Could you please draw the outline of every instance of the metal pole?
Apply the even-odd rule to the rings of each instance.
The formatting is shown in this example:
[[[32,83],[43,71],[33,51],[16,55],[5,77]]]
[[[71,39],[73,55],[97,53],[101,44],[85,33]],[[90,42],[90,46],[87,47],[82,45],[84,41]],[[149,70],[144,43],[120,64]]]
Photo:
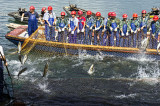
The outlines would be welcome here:
[[[0,59],[0,101],[3,101],[3,94],[4,82],[3,83],[4,79],[3,72],[3,68],[2,59]]]

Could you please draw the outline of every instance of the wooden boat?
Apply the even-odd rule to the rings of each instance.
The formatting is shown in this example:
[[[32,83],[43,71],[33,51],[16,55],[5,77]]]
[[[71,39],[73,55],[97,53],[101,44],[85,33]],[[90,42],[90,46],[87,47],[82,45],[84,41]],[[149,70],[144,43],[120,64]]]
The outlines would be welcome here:
[[[25,8],[19,8],[18,11],[14,12],[10,12],[8,15],[11,17],[12,17],[17,21],[21,21],[21,17],[23,13],[27,11]],[[23,23],[28,23],[28,17],[24,17]]]
[[[28,36],[26,36],[27,32],[27,30],[28,26],[20,26],[18,27],[12,31],[11,31],[7,34],[5,35],[6,39],[7,39],[17,45],[19,41],[20,42],[23,43],[24,42],[27,37],[28,39]]]
[[[158,60],[160,59],[160,55],[158,54],[156,49],[146,49],[146,51],[142,52],[141,50],[137,48],[125,47],[116,47],[106,46],[88,45],[80,44],[64,43],[60,42],[46,41],[45,38],[43,39],[36,39],[37,43],[36,44],[35,49],[38,49],[45,52],[53,52],[59,54],[65,54],[67,52],[68,55],[79,55],[79,52],[82,51],[87,54],[91,55],[102,54],[106,56],[110,56],[125,57],[135,57],[144,55],[148,58],[152,58],[156,60]],[[7,39],[17,45],[18,45],[18,41],[19,42],[23,43],[28,36],[26,36],[26,31],[27,27],[25,26],[20,26],[9,33],[5,35],[6,39]],[[30,42],[30,43],[34,43],[35,41],[35,39],[31,39]],[[37,33],[40,29],[38,28],[35,33]],[[44,34],[43,36],[45,37]],[[160,52],[159,50],[158,52]]]
[[[13,30],[21,26],[23,26],[21,24],[11,23],[5,25],[11,30]],[[27,26],[29,25],[23,25],[24,26],[28,27]]]
[[[75,15],[78,16],[78,11],[81,10],[83,12],[83,16],[86,17],[87,14],[86,14],[88,10],[81,9],[82,8],[77,8],[77,5],[75,5],[71,4],[71,5],[63,7],[63,8],[69,17],[70,15],[71,17],[71,11],[76,11],[77,14]],[[92,12],[92,16],[95,17],[96,17],[96,14]],[[105,18],[103,17],[102,17],[103,19]]]

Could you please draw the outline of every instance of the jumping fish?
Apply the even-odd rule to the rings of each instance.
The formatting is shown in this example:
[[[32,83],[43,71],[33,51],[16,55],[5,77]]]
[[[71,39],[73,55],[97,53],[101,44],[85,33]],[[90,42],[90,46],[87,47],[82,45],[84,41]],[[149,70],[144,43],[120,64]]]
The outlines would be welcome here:
[[[8,55],[14,55],[18,53],[18,51],[14,51],[16,52],[9,53]]]
[[[160,54],[159,52],[160,44],[160,43],[158,43],[157,48],[157,53]]]
[[[26,64],[25,63],[27,59],[27,55],[25,55],[24,54],[23,59],[21,62],[22,64]]]
[[[94,73],[94,69],[93,71],[94,67],[94,65],[93,63],[90,67],[89,71],[88,69],[88,74],[91,75]]]
[[[17,51],[11,53],[8,55],[14,55],[18,53],[19,55],[21,51],[21,42],[19,42],[18,45]]]
[[[149,38],[148,37],[144,39],[141,41],[141,48],[142,50],[146,50],[147,46],[148,48]]]
[[[20,71],[19,72],[17,76],[18,76],[18,79],[20,75],[27,70],[27,67],[26,67],[24,68]]]
[[[48,71],[49,63],[48,65],[48,61],[45,65],[43,75],[43,77],[45,77]]]
[[[18,45],[18,52],[20,55],[21,49],[21,42],[19,42]]]
[[[22,63],[21,57],[22,58],[20,54],[18,56],[19,61]]]

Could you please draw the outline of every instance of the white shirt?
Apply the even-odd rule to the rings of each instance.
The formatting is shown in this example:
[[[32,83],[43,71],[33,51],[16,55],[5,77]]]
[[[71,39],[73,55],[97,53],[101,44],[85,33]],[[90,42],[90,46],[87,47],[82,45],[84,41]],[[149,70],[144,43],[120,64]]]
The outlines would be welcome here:
[[[76,18],[69,18],[68,24],[70,24],[70,21],[73,21],[75,26],[78,27],[78,20],[79,22],[78,18],[74,17]]]
[[[52,18],[56,19],[56,16],[54,12],[53,11],[50,15],[47,11],[44,15],[43,20],[48,20],[50,16],[50,18]]]
[[[4,47],[0,46],[0,51],[2,55],[3,57],[4,55],[3,48]],[[1,56],[1,55],[0,54],[0,56]]]

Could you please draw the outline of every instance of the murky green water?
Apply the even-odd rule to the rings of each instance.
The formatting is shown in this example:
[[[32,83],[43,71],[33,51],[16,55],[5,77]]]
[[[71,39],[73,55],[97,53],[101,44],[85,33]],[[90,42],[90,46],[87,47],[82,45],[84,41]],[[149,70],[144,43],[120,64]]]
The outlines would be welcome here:
[[[100,11],[102,15],[106,17],[109,11],[115,11],[120,19],[123,13],[127,13],[131,17],[133,12],[137,12],[139,15],[143,9],[150,11],[153,6],[160,6],[160,0],[143,0],[139,1],[129,0],[100,0],[98,1],[94,0],[90,1],[86,0],[65,0],[61,1],[57,0],[44,0],[46,1],[38,0],[26,0],[28,1],[20,0],[10,0],[6,1],[2,0],[0,2],[0,38],[1,44],[4,48],[7,59],[8,60],[9,68],[13,75],[16,75],[23,68],[27,66],[28,70],[20,76],[19,81],[17,76],[13,76],[14,78],[15,97],[20,101],[24,102],[29,105],[63,105],[105,105],[103,104],[118,105],[159,105],[160,103],[160,95],[159,91],[160,83],[159,77],[160,75],[159,62],[151,58],[147,58],[144,54],[140,57],[120,58],[115,58],[114,56],[106,57],[102,55],[98,54],[95,56],[86,55],[80,52],[78,57],[74,56],[55,56],[51,59],[42,57],[38,59],[33,58],[29,58],[24,67],[19,61],[17,55],[10,56],[8,54],[16,49],[16,46],[7,40],[6,40],[4,36],[9,30],[5,25],[11,22],[15,22],[13,18],[6,15],[10,12],[15,11],[20,7],[25,8],[29,8],[30,5],[34,5],[39,13],[42,7],[51,5],[58,17],[61,11],[63,11],[62,7],[68,5],[70,1],[70,3],[76,3],[80,7],[95,12]],[[47,77],[48,78],[42,78],[43,70],[44,66],[48,59],[50,59],[49,71]],[[87,72],[92,64],[94,64],[94,71],[93,75],[89,75]],[[34,58],[34,55],[29,56]]]

